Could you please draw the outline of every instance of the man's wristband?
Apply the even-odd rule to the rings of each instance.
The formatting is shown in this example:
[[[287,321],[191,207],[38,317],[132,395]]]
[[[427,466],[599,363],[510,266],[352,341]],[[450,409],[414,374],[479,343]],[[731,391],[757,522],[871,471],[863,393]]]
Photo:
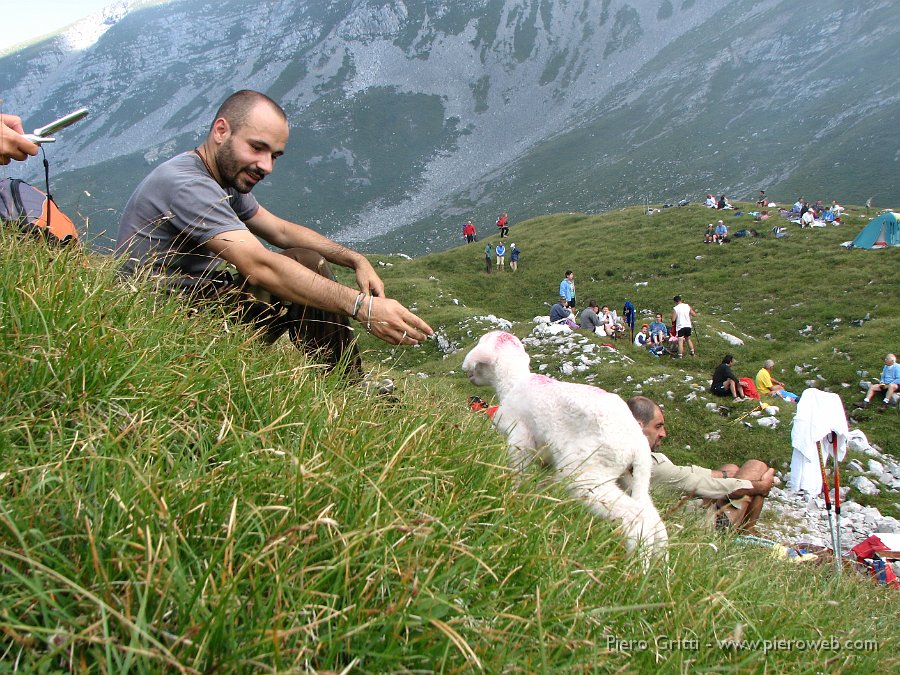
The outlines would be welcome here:
[[[357,297],[354,303],[352,311],[350,317],[355,320],[362,305],[364,301],[365,297],[364,293],[360,292]]]

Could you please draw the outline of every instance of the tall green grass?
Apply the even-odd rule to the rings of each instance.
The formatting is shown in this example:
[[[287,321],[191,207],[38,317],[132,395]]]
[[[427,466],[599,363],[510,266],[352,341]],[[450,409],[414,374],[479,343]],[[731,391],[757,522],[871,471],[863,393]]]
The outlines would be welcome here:
[[[117,282],[111,260],[72,251],[57,252],[3,230],[0,247],[0,669],[23,672],[267,672],[447,672],[844,671],[897,667],[897,612],[894,594],[850,573],[835,581],[832,567],[786,563],[762,550],[709,534],[682,511],[667,518],[672,540],[669,561],[644,573],[609,524],[594,519],[545,474],[535,470],[520,480],[507,472],[502,439],[464,405],[468,388],[458,373],[459,353],[445,360],[432,343],[406,351],[368,344],[367,366],[393,369],[401,380],[397,399],[372,398],[283,343],[267,348],[217,311],[195,313],[142,287]],[[557,274],[552,267],[538,274],[540,223],[528,228],[531,241],[518,278],[483,277],[463,261],[468,249],[384,269],[398,296],[443,330],[499,301],[523,320],[530,316],[529,293],[540,295]],[[647,362],[639,373],[672,366]]]

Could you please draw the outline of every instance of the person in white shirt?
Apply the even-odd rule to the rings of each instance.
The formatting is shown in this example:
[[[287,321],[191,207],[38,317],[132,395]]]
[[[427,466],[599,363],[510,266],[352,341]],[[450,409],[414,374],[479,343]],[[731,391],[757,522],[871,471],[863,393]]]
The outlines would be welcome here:
[[[650,346],[649,324],[643,324],[640,331],[635,335],[634,341],[634,345],[639,347],[646,348]]]
[[[691,338],[692,330],[692,317],[696,317],[696,313],[692,307],[683,301],[680,295],[676,295],[673,299],[674,305],[672,313],[672,319],[675,323],[676,336],[678,337],[678,353],[677,358],[683,358],[685,341],[687,341],[691,356],[695,356],[695,348]]]

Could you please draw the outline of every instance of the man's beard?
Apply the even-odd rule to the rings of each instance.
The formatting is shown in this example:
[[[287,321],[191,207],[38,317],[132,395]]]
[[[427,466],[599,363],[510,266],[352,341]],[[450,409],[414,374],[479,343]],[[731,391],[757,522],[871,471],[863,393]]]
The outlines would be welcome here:
[[[234,152],[232,140],[228,138],[222,143],[215,156],[217,170],[226,188],[232,188],[243,195],[250,192],[257,183],[253,182],[248,183],[246,178],[241,174],[245,171],[262,180],[264,174],[247,166],[241,165]]]

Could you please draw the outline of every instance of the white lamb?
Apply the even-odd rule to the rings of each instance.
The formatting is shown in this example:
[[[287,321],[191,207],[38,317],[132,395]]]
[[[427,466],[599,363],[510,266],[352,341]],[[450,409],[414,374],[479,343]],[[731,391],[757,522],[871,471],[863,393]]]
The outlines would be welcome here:
[[[593,513],[603,518],[621,521],[628,550],[639,547],[645,564],[654,553],[664,554],[668,539],[666,529],[648,493],[652,461],[648,442],[626,404],[619,396],[592,386],[562,382],[529,371],[530,358],[519,339],[509,333],[493,331],[484,335],[465,358],[462,367],[473,384],[493,386],[501,403],[493,418],[494,426],[507,436],[510,461],[514,469],[520,471],[537,458],[554,467],[572,493],[585,501]],[[618,485],[620,479],[630,486],[630,496]]]

